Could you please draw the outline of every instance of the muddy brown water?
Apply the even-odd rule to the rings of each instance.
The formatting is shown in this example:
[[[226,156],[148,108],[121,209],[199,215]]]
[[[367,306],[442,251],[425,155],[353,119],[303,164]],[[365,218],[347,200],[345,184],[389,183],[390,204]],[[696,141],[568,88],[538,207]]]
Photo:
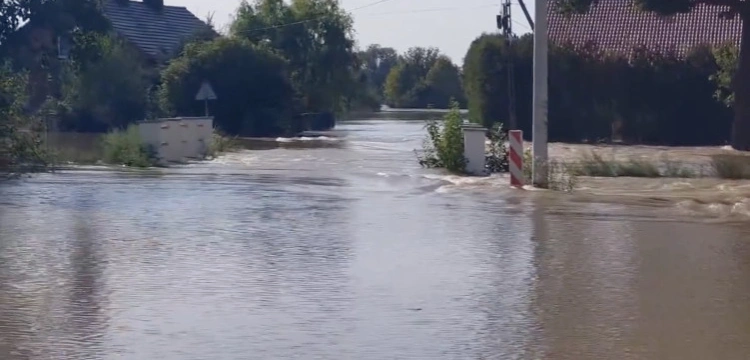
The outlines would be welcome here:
[[[418,168],[413,153],[423,138],[422,123],[381,118],[344,122],[322,140],[279,140],[272,146],[230,154],[212,161],[147,172],[85,167],[0,185],[0,359],[688,359],[749,359],[750,345],[750,230],[747,225],[750,183],[707,179],[581,179],[578,190],[571,194],[509,189],[507,177],[460,178]],[[622,156],[662,156],[661,152],[686,161],[700,161],[721,148],[668,149],[648,147],[595,148]],[[552,154],[592,150],[587,146],[552,144]]]

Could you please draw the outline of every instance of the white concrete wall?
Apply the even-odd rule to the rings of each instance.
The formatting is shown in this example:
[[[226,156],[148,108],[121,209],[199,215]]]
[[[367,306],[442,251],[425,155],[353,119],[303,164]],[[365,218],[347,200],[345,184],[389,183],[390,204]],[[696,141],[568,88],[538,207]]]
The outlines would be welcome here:
[[[145,143],[154,147],[157,151],[157,155],[161,163],[176,162],[182,162],[188,159],[203,158],[211,142],[213,131],[213,118],[200,117],[202,118],[168,118],[145,122],[138,124],[141,138]]]
[[[162,135],[160,127],[161,123],[156,122],[138,123],[138,128],[140,137],[143,142],[154,147],[152,148],[158,153],[160,149],[162,141],[161,136]]]
[[[197,140],[194,144],[195,144],[193,151],[193,153],[200,154],[200,156],[205,156],[209,148],[210,148],[213,137],[213,120],[210,118],[198,118],[193,120],[192,121],[193,128],[192,129],[194,136]]]
[[[462,128],[464,139],[464,156],[468,162],[466,166],[466,172],[473,175],[485,175],[485,151],[486,129],[482,127],[474,125],[464,125]]]

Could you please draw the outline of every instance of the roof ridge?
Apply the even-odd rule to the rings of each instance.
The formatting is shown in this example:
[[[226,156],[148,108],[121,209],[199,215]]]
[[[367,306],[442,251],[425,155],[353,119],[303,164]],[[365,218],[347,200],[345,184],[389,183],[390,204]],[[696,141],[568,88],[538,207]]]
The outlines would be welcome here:
[[[102,10],[104,14],[110,21],[114,30],[121,36],[125,38],[144,53],[150,56],[158,56],[162,49],[172,52],[178,47],[183,39],[204,28],[207,24],[184,6],[166,6],[159,11],[155,11],[141,1],[128,0],[128,5],[123,5],[117,0],[107,0]]]
[[[162,8],[166,8],[181,9],[188,10],[186,6],[176,5],[168,5],[164,4]],[[148,6],[150,5],[145,4],[145,2],[141,0],[127,0],[128,4],[134,4],[132,3],[139,4],[143,4],[142,6],[150,7]],[[113,1],[119,6],[124,6],[120,4],[118,0],[110,0],[108,1]]]

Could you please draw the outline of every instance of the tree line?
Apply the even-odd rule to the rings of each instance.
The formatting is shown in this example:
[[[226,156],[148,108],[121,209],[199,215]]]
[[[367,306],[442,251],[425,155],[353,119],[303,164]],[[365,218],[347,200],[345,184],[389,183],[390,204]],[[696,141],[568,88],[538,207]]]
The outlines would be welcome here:
[[[149,64],[123,38],[117,37],[99,7],[99,0],[32,0],[0,2],[0,168],[43,166],[39,133],[53,118],[60,130],[102,132],[123,127],[148,117],[203,115],[203,105],[193,99],[202,81],[210,81],[219,97],[210,107],[218,128],[232,135],[269,136],[332,126],[336,114],[357,109],[378,110],[382,104],[401,108],[449,107],[452,99],[469,108],[472,120],[489,125],[509,119],[507,67],[514,67],[518,126],[530,134],[531,104],[532,36],[518,37],[511,48],[497,35],[484,34],[472,42],[461,69],[437,49],[414,47],[400,54],[392,48],[373,45],[361,50],[356,47],[351,16],[334,0],[257,0],[241,3],[226,35],[221,36],[211,29],[196,33],[182,45],[175,57],[165,63]],[[616,58],[593,46],[585,49],[554,45],[550,52],[549,138],[554,141],[595,141],[618,137],[631,142],[683,145],[721,143],[731,138],[733,146],[744,150],[745,119],[743,90],[742,70],[736,47],[696,48],[686,58],[636,49],[633,59]],[[15,51],[26,40],[21,23],[41,21],[55,32],[72,34],[72,48],[68,61],[54,61],[56,49],[37,57]],[[685,8],[663,8],[660,0],[639,0],[644,9],[666,13],[690,10],[694,2],[679,1]],[[589,0],[555,0],[560,11],[587,11]]]
[[[548,106],[549,136],[551,141],[576,142],[586,141],[593,142],[617,139],[630,143],[680,145],[714,145],[729,142],[733,119],[731,106],[733,99],[730,83],[736,66],[737,50],[731,45],[717,47],[701,46],[692,49],[685,57],[634,49],[632,58],[611,55],[593,45],[577,50],[566,45],[552,45],[549,54],[549,101]],[[533,35],[525,35],[513,40],[512,46],[500,35],[484,34],[473,41],[464,60],[464,80],[471,119],[486,126],[509,120],[508,67],[514,68],[518,128],[531,136],[532,96]]]
[[[139,120],[158,117],[204,115],[204,105],[193,99],[203,80],[211,83],[219,98],[209,106],[218,129],[231,135],[252,136],[273,136],[333,126],[336,114],[352,110],[379,110],[383,102],[398,107],[448,107],[450,98],[462,98],[459,69],[436,49],[413,48],[404,54],[375,45],[361,51],[355,44],[352,18],[336,0],[256,0],[240,4],[227,34],[219,35],[211,24],[184,41],[172,59],[154,64],[148,61],[128,40],[117,35],[104,15],[99,0],[30,0],[26,1],[0,1],[0,113],[0,168],[18,167],[22,164],[43,163],[41,157],[33,159],[28,154],[40,154],[41,129],[53,125],[58,131],[103,132],[122,129]],[[60,62],[55,45],[34,53],[23,50],[30,48],[28,28],[24,23],[43,26],[55,34],[69,34],[71,51],[66,60]]]
[[[719,68],[711,77],[718,85],[720,93],[726,93],[727,89],[731,92],[733,113],[729,137],[732,147],[739,150],[750,151],[750,80],[750,56],[746,56],[747,48],[750,44],[750,28],[747,23],[750,19],[750,7],[746,0],[633,0],[632,4],[637,10],[650,12],[661,15],[671,15],[690,12],[701,6],[712,7],[716,10],[717,20],[739,18],[743,24],[739,37],[741,49],[727,50],[725,46],[721,46],[714,53],[714,62]],[[598,0],[555,0],[550,2],[553,10],[564,13],[586,13]],[[713,127],[716,120],[707,120],[703,127]],[[719,120],[716,126],[723,127],[723,120]],[[679,62],[689,62],[689,60],[675,59]],[[709,27],[700,31],[713,31]],[[686,97],[685,102],[692,100]]]

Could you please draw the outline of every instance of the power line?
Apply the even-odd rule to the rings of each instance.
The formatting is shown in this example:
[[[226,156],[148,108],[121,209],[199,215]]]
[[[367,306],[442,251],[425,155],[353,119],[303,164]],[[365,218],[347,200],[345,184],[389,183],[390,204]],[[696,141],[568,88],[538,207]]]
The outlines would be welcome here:
[[[377,5],[383,3],[388,2],[393,0],[379,0],[374,2],[358,7],[352,9],[351,11],[359,10]]]
[[[416,9],[404,11],[389,12],[375,13],[367,13],[359,16],[369,16],[392,15],[411,14],[415,14],[433,12],[451,11],[470,10],[486,8],[493,8],[497,6],[497,4],[493,3],[492,4],[488,4],[471,7],[452,7],[432,8]]]
[[[291,26],[296,25],[302,24],[310,22],[319,21],[326,19],[326,16],[321,16],[321,17],[303,20],[282,24],[271,26],[253,29],[246,30],[239,33],[249,33],[259,31],[269,30]],[[379,0],[348,10],[348,12],[356,11],[391,1],[394,0]]]
[[[529,28],[529,25],[523,23],[517,20],[513,19],[511,19],[513,23],[522,27],[530,32],[533,32],[533,29]]]
[[[492,4],[489,4],[472,7],[453,7],[435,8],[417,9],[404,11],[377,13],[363,14],[363,16],[395,15],[447,11],[452,11],[484,8],[497,6],[497,2]],[[238,32],[242,34],[275,29],[323,20],[327,18],[326,16],[317,17],[317,18],[308,19],[276,25],[245,30]],[[388,2],[393,1],[394,0],[378,0],[370,3],[368,3],[345,11],[352,12],[364,9]]]

